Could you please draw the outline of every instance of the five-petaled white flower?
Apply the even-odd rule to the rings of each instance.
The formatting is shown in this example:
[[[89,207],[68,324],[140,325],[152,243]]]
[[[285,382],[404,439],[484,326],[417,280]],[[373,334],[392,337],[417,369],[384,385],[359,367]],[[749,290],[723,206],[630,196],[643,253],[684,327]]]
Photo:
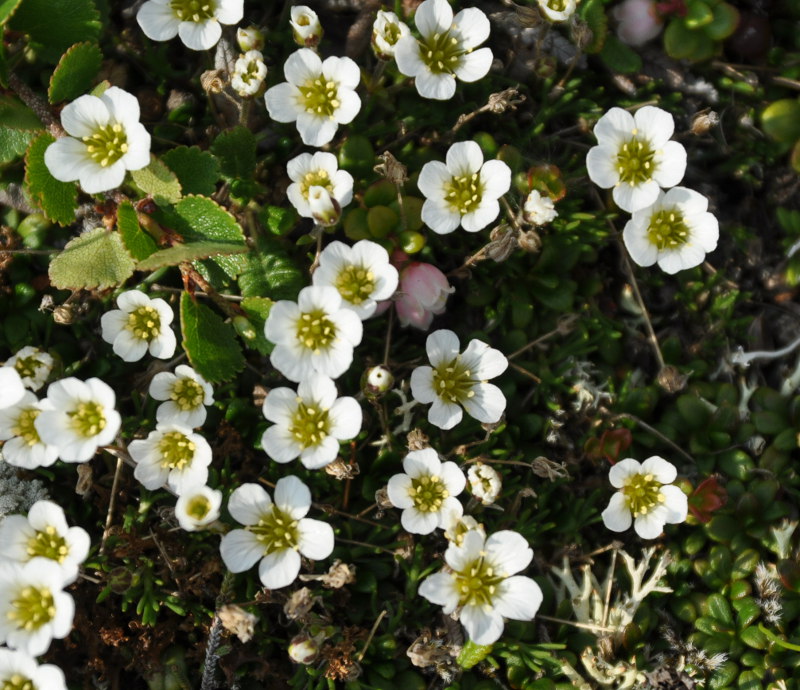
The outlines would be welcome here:
[[[401,37],[396,41],[394,54],[400,73],[414,78],[418,93],[425,98],[447,100],[453,97],[456,87],[456,78],[465,82],[474,82],[485,76],[491,67],[493,56],[489,48],[474,49],[488,39],[490,31],[489,20],[482,11],[474,7],[463,9],[455,15],[447,0],[426,0],[417,8],[414,21],[422,37],[419,41],[409,34]]]
[[[113,351],[127,362],[138,361],[149,351],[152,356],[162,359],[171,358],[176,348],[176,337],[170,325],[174,317],[171,307],[161,298],[152,299],[139,290],[131,290],[121,293],[117,298],[118,309],[106,312],[101,318],[102,336],[103,340],[113,345]]]
[[[61,112],[61,123],[69,136],[59,138],[46,149],[44,159],[50,174],[58,180],[65,182],[78,181],[82,189],[90,195],[117,188],[123,183],[127,170],[136,170],[146,167],[150,162],[150,135],[139,121],[140,111],[138,100],[131,94],[113,85],[100,96],[84,95],[67,105]]]
[[[183,491],[177,500],[175,508],[175,515],[181,528],[187,531],[196,531],[204,529],[219,518],[222,499],[222,492],[211,488],[205,485],[193,485]]]
[[[541,11],[548,20],[558,23],[563,22],[570,18],[574,13],[577,7],[577,0],[537,0]]]
[[[653,205],[635,212],[625,226],[623,233],[624,243],[634,262],[641,266],[650,266],[657,262],[660,268],[670,274],[697,266],[703,262],[706,254],[716,248],[719,235],[719,225],[715,216],[707,211],[708,201],[706,197],[688,188],[674,187],[665,193],[660,191]]]
[[[343,306],[341,297],[335,288],[324,286],[307,286],[300,291],[297,302],[282,300],[273,305],[265,324],[265,337],[276,345],[270,357],[271,364],[290,381],[298,382],[316,372],[335,379],[348,369],[353,360],[353,348],[361,341],[363,330],[361,321],[355,312]]]
[[[486,538],[479,530],[471,530],[465,534],[461,543],[451,542],[445,553],[445,560],[450,569],[429,576],[420,584],[419,593],[434,604],[442,605],[445,614],[457,613],[471,640],[480,645],[491,645],[502,635],[504,624],[503,618],[528,621],[533,619],[543,599],[540,587],[530,578],[515,574],[524,570],[532,560],[533,554],[527,542],[519,533],[511,531],[499,531]]]
[[[642,463],[630,458],[623,459],[611,467],[609,474],[611,485],[621,490],[612,496],[608,506],[602,513],[602,518],[606,527],[615,532],[622,532],[629,528],[633,522],[636,533],[644,539],[654,539],[660,535],[666,523],[675,524],[683,522],[687,518],[688,502],[687,497],[679,487],[672,485],[677,475],[677,470],[672,464],[658,456],[652,456]]]
[[[657,199],[660,187],[667,188],[677,185],[684,176],[687,158],[685,149],[679,142],[669,141],[674,131],[674,120],[671,114],[655,106],[644,106],[633,115],[620,107],[613,107],[599,119],[593,131],[599,144],[588,151],[586,162],[589,178],[602,189],[613,188],[613,199],[620,208],[631,213],[652,205]]]
[[[35,427],[34,421],[47,406],[46,402],[40,402],[32,392],[26,390],[21,400],[16,404],[9,407],[0,409],[0,440],[5,441],[3,448],[3,459],[11,465],[28,469],[51,466],[59,456],[58,448],[42,441]]]
[[[0,688],[31,690],[67,690],[66,681],[63,671],[58,667],[52,664],[45,664],[39,665],[33,657],[23,652],[5,649],[0,649]]]
[[[412,373],[410,382],[413,398],[422,404],[433,403],[428,414],[429,422],[442,429],[450,429],[462,420],[462,405],[468,414],[483,423],[495,423],[501,418],[506,406],[506,400],[498,387],[485,381],[503,373],[508,365],[508,360],[501,352],[476,339],[471,340],[466,350],[461,354],[459,339],[453,331],[442,329],[429,335],[425,344],[431,366],[419,366]]]
[[[395,13],[390,11],[378,10],[376,18],[373,24],[371,40],[371,44],[374,52],[377,57],[382,60],[389,60],[394,57],[397,43],[401,37],[410,36],[410,29],[404,22],[400,21],[398,17]]]
[[[46,404],[33,422],[42,442],[57,447],[62,460],[68,462],[84,462],[90,460],[101,446],[107,445],[113,441],[121,425],[121,417],[115,409],[115,392],[99,378],[91,378],[84,382],[72,376],[50,384],[47,391]]]
[[[350,397],[337,398],[337,391],[332,379],[316,373],[300,381],[297,391],[285,387],[273,389],[268,393],[263,405],[263,415],[273,423],[262,435],[262,446],[269,457],[280,463],[286,463],[298,457],[307,469],[318,469],[334,461],[339,451],[339,442],[354,438],[360,430],[362,421],[362,410],[354,398]]]
[[[74,601],[71,595],[63,591],[63,572],[58,564],[49,560],[39,558],[21,564],[10,561],[0,561],[0,643],[33,656],[39,656],[46,652],[53,638],[65,638],[70,631],[74,615]]]
[[[388,496],[392,505],[403,510],[401,517],[401,524],[406,531],[417,534],[431,534],[437,527],[445,529],[458,513],[463,514],[463,507],[456,497],[465,489],[466,478],[462,470],[452,460],[442,463],[436,451],[432,448],[425,449],[408,452],[403,461],[403,468],[406,473],[393,475],[388,482]]]
[[[360,70],[351,58],[329,57],[324,61],[311,49],[301,48],[288,57],[284,66],[285,82],[272,87],[264,95],[270,117],[279,122],[295,122],[304,144],[319,147],[331,141],[339,125],[351,123],[361,108],[361,101],[355,91],[360,80]]]
[[[243,19],[243,0],[149,0],[141,6],[137,15],[137,20],[142,30],[153,41],[167,41],[178,35],[185,46],[193,50],[206,50],[216,45],[223,33],[220,24],[235,25]]]
[[[325,188],[332,198],[336,200],[341,209],[351,202],[353,194],[353,176],[346,171],[338,169],[338,163],[335,155],[327,152],[317,152],[313,154],[303,153],[292,159],[287,164],[287,173],[292,181],[286,192],[288,198],[300,216],[310,218],[314,216],[311,209],[309,196],[311,188],[316,186]]]
[[[332,242],[320,253],[319,264],[312,277],[313,284],[319,286],[331,286],[337,289],[342,299],[343,307],[353,310],[362,320],[370,318],[376,311],[378,301],[389,299],[397,289],[399,278],[397,269],[390,264],[388,252],[377,243],[367,240],[360,240],[352,248],[339,241]]]
[[[13,367],[20,376],[23,385],[33,391],[37,391],[45,384],[51,373],[54,365],[54,358],[49,354],[33,346],[25,346],[18,351],[4,363],[3,367]]]
[[[63,509],[56,503],[46,500],[41,500],[34,503],[29,510],[27,515],[7,515],[0,524],[0,552],[6,558],[19,563],[26,563],[35,558],[44,558],[59,565],[63,574],[63,585],[71,584],[77,579],[79,566],[87,557],[91,543],[88,533],[79,526],[69,527]]]
[[[189,365],[180,365],[175,368],[175,373],[161,372],[154,376],[149,387],[149,394],[155,399],[163,402],[156,411],[156,418],[159,423],[175,423],[191,428],[202,426],[205,422],[207,414],[206,407],[214,402],[212,386]]]
[[[146,439],[132,441],[127,449],[131,457],[137,463],[134,473],[135,478],[140,481],[146,489],[155,490],[165,486],[178,495],[194,486],[205,484],[208,477],[208,468],[212,459],[212,451],[207,441],[188,427],[172,423],[156,425],[156,429],[150,433]]]
[[[261,52],[257,50],[250,50],[238,58],[234,65],[234,70],[231,79],[231,87],[243,98],[256,96],[261,90],[268,71]]]
[[[509,190],[511,179],[511,169],[501,160],[491,160],[484,163],[483,154],[478,144],[472,140],[453,144],[446,153],[446,164],[439,161],[430,161],[423,166],[418,179],[418,187],[426,198],[422,210],[422,219],[435,233],[444,234],[452,232],[460,225],[469,232],[476,232],[485,227],[496,218],[500,210],[498,199]]]
[[[245,529],[236,529],[223,536],[220,548],[221,556],[227,568],[234,573],[244,572],[260,561],[259,576],[263,585],[272,590],[290,585],[297,578],[301,563],[301,555],[313,560],[328,558],[334,548],[334,535],[332,527],[324,522],[304,517],[311,506],[311,495],[307,486],[294,475],[279,479],[275,487],[275,503],[260,485],[252,483],[243,484],[232,493],[228,502],[228,509],[232,517],[245,526]]]

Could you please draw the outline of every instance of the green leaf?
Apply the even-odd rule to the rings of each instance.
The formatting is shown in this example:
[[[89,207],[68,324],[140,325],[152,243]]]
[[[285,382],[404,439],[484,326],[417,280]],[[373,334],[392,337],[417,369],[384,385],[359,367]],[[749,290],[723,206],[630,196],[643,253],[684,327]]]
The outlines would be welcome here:
[[[714,16],[712,22],[707,25],[704,29],[707,36],[717,41],[721,41],[733,34],[739,24],[740,16],[738,9],[727,2],[722,2],[713,9]]]
[[[711,9],[706,3],[701,0],[693,0],[694,2],[688,3],[686,15],[683,17],[683,21],[688,29],[695,30],[710,24],[713,20],[714,15]]]
[[[457,658],[457,662],[462,669],[470,669],[483,660],[488,656],[492,649],[492,645],[479,645],[471,640],[467,640]]]
[[[57,63],[63,53],[72,45],[82,41],[99,42],[101,27],[98,12],[92,0],[23,0],[9,23],[10,28],[29,34],[31,46],[41,58],[48,62]]]
[[[96,44],[90,42],[76,43],[65,52],[55,69],[51,77],[48,92],[48,98],[51,103],[67,100],[73,100],[90,90],[102,64],[102,53]]]
[[[15,130],[0,126],[0,164],[8,163],[23,155],[28,147],[34,137],[36,133],[22,130]]]
[[[180,182],[184,194],[210,195],[214,193],[220,173],[218,160],[211,154],[196,147],[179,146],[166,152],[162,157],[164,161],[175,174]]]
[[[769,640],[765,634],[755,626],[751,626],[746,628],[739,633],[739,639],[750,647],[761,650],[766,649],[769,644]]]
[[[233,328],[208,307],[194,300],[188,293],[184,292],[181,298],[181,325],[183,336],[183,347],[193,367],[212,384],[232,379],[244,366],[245,362]]]
[[[737,626],[740,631],[746,628],[759,618],[761,614],[761,609],[752,597],[747,597],[745,601],[738,607],[737,620]]]
[[[682,20],[675,18],[668,25],[664,33],[664,48],[668,55],[676,59],[681,59],[690,58],[702,48],[704,41],[708,40],[706,36],[700,31],[693,31],[686,27]]]
[[[800,100],[792,98],[778,100],[770,104],[763,112],[761,116],[762,128],[768,136],[776,141],[784,143],[790,143],[800,139]]]
[[[154,239],[140,227],[136,210],[130,202],[126,201],[120,204],[117,209],[117,227],[128,251],[135,260],[140,261],[157,251],[158,247]]]
[[[0,0],[0,26],[4,25],[10,18],[22,0]]]
[[[590,0],[581,5],[579,11],[580,17],[588,26],[592,33],[590,43],[583,49],[588,53],[597,53],[603,48],[608,34],[608,19],[604,8],[604,4],[602,0]]]
[[[717,621],[727,626],[733,626],[734,621],[732,611],[729,603],[725,597],[718,593],[711,593],[706,600],[706,606],[710,615]]]
[[[149,165],[142,169],[130,172],[131,177],[136,186],[144,193],[150,196],[160,205],[177,203],[181,199],[182,193],[181,185],[176,176],[166,165],[151,155],[151,161]]]
[[[272,299],[261,297],[248,297],[243,299],[240,305],[245,312],[249,320],[256,332],[256,336],[253,340],[245,341],[248,346],[260,352],[261,354],[268,355],[272,352],[274,345],[265,338],[264,331],[265,322],[274,303]]]
[[[169,215],[174,217],[174,224],[173,229],[177,232],[187,241],[213,240],[245,244],[245,236],[239,224],[233,216],[211,199],[201,196],[187,196],[180,200]]]
[[[47,132],[39,135],[29,146],[26,156],[26,169],[25,178],[27,187],[32,200],[40,207],[47,218],[62,225],[68,225],[74,222],[78,191],[75,184],[58,181],[51,175],[44,162],[44,155],[46,148],[56,140]]]
[[[296,225],[299,219],[297,212],[292,206],[288,208],[272,206],[266,206],[259,212],[259,219],[273,234],[282,236],[288,234]]]
[[[269,242],[261,242],[256,250],[246,256],[246,265],[239,277],[239,285],[243,296],[247,297],[262,296],[268,296],[274,299],[295,299],[299,291],[305,284],[305,277],[300,270],[282,249]]]
[[[49,266],[50,280],[55,287],[62,289],[103,289],[121,285],[133,274],[135,263],[127,251],[119,234],[101,227],[85,233],[70,241],[61,253],[54,257]]]
[[[174,266],[178,264],[221,255],[240,254],[248,251],[247,245],[215,242],[195,242],[197,243],[179,244],[156,252],[139,262],[136,270],[148,271],[157,269],[166,266]]]
[[[637,72],[642,69],[642,61],[640,56],[628,46],[623,43],[613,34],[608,34],[605,42],[599,54],[608,67],[613,70],[624,74]]]
[[[34,131],[43,129],[43,124],[31,109],[14,96],[6,95],[0,95],[0,123],[5,127],[12,129]]]
[[[211,151],[220,161],[221,176],[232,179],[244,179],[251,178],[254,174],[256,162],[256,145],[255,138],[250,129],[239,126],[231,130],[221,133],[212,144]]]

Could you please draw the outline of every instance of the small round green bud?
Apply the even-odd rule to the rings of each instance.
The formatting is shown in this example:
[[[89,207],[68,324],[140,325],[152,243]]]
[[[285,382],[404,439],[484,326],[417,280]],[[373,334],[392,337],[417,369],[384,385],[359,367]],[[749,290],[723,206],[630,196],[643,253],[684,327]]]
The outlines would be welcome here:
[[[361,381],[361,387],[364,394],[368,399],[374,400],[379,398],[390,390],[391,390],[394,384],[394,377],[387,367],[381,365],[370,367],[363,375]]]
[[[401,249],[408,254],[414,254],[420,251],[425,247],[426,241],[426,237],[418,232],[409,230],[400,233],[399,237]]]
[[[240,336],[246,340],[251,341],[255,339],[257,334],[256,331],[250,322],[245,316],[240,315],[233,318],[233,324],[236,331]]]

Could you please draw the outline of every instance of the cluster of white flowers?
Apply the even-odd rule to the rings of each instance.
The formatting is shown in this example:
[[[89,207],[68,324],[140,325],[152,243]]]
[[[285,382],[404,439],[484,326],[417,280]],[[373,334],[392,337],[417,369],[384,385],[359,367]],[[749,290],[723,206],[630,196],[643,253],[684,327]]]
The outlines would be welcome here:
[[[222,34],[221,24],[231,25],[240,22],[243,17],[243,0],[207,0],[200,2],[196,0],[148,0],[140,8],[137,14],[137,20],[142,30],[148,38],[157,41],[166,41],[178,36],[187,47],[193,50],[206,50],[216,45]]]

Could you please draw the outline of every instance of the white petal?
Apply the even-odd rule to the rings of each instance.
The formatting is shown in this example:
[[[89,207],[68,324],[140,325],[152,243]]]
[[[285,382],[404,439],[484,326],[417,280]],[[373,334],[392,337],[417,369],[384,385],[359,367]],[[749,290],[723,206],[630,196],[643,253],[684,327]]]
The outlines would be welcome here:
[[[265,489],[255,483],[245,483],[235,489],[230,496],[228,502],[228,510],[232,517],[240,523],[248,526],[257,524],[264,514],[271,510],[272,501]]]
[[[309,488],[296,476],[291,475],[279,479],[275,488],[275,504],[282,511],[288,514],[294,519],[304,518],[311,506],[311,496]]]
[[[438,512],[422,512],[413,507],[403,510],[401,517],[401,525],[408,533],[425,535],[431,533],[437,528],[439,521],[439,516]]]
[[[496,598],[493,603],[495,610],[502,616],[516,620],[528,621],[533,619],[543,600],[543,594],[538,584],[530,578],[522,576],[514,576],[506,579],[497,586]]]
[[[448,573],[440,572],[428,576],[420,585],[417,593],[432,603],[443,606],[446,614],[452,612],[456,607],[458,603],[459,597],[454,577]]]
[[[302,110],[298,102],[301,95],[297,87],[287,82],[283,82],[267,90],[265,94],[265,102],[270,116],[274,121],[286,123],[295,121]]]
[[[80,138],[94,135],[96,131],[109,123],[109,112],[107,107],[99,97],[88,95],[83,95],[63,108],[61,115],[61,123],[68,134],[74,137]]]
[[[428,69],[420,56],[420,44],[412,35],[407,35],[400,38],[395,45],[395,60],[399,71],[404,75],[410,77],[415,77]]]
[[[446,329],[440,329],[430,334],[426,340],[426,350],[429,360],[434,367],[438,367],[444,364],[448,364],[454,360],[459,354],[460,344],[458,337],[453,331]]]
[[[415,78],[415,85],[419,94],[425,98],[440,100],[449,100],[454,96],[456,88],[456,82],[454,74],[444,73],[435,74],[427,68],[418,72]]]
[[[656,539],[663,531],[664,525],[669,512],[662,504],[652,509],[644,515],[637,516],[634,520],[634,530],[642,539]]]
[[[335,438],[339,440],[348,440],[353,438],[358,435],[362,425],[362,411],[360,406],[354,398],[348,397],[344,397],[337,400],[329,412],[329,418],[330,426],[329,433]]]
[[[480,168],[480,179],[483,186],[483,198],[498,198],[509,191],[511,182],[511,171],[509,167],[505,162],[498,160],[489,160]]]
[[[484,162],[484,157],[479,145],[473,141],[463,141],[452,145],[448,150],[446,156],[446,165],[448,170],[452,176],[461,176],[470,175],[480,171]]]
[[[667,188],[677,185],[683,178],[685,173],[687,162],[687,154],[685,148],[680,143],[673,141],[668,141],[663,146],[660,152],[658,152],[654,159],[655,166],[653,172],[653,178],[658,185]]]
[[[466,605],[461,610],[460,619],[466,630],[470,639],[475,643],[481,645],[490,645],[497,641],[503,633],[504,623],[501,615],[492,609],[486,610],[481,606],[475,605]]]
[[[454,70],[456,77],[462,81],[467,83],[471,83],[480,80],[488,73],[493,61],[493,54],[490,48],[483,48],[461,56]]]
[[[470,530],[465,534],[461,546],[452,541],[445,552],[445,561],[452,569],[458,572],[463,570],[475,560],[481,556],[484,550],[485,542],[485,537],[482,531],[474,530]]]
[[[415,479],[425,476],[439,476],[442,465],[437,453],[432,447],[409,452],[403,460],[403,469],[410,478]]]
[[[612,107],[608,112],[604,114],[596,124],[593,132],[598,141],[601,146],[610,146],[616,151],[620,143],[631,138],[636,127],[634,117],[627,111],[618,107]]]
[[[609,481],[614,488],[622,488],[627,484],[627,480],[634,475],[642,474],[642,467],[638,461],[629,458],[625,458],[613,465],[609,471]]]
[[[612,496],[607,508],[601,513],[603,522],[607,528],[615,532],[621,532],[626,530],[630,527],[632,520],[632,516],[625,495],[621,492],[617,492]]]
[[[693,190],[679,186],[668,190],[661,201],[663,206],[679,205],[682,212],[686,215],[700,214],[706,212],[708,208],[708,199],[703,195]]]
[[[220,545],[220,553],[226,567],[233,573],[243,572],[249,569],[264,556],[264,547],[255,535],[245,530],[235,529],[223,536]]]
[[[320,147],[330,142],[333,138],[338,127],[338,123],[334,120],[303,111],[297,115],[297,129],[301,136],[302,142],[308,146]]]
[[[18,372],[13,367],[0,367],[0,409],[9,407],[16,404],[21,401],[26,391]]]
[[[351,58],[331,56],[325,59],[321,66],[323,75],[329,80],[333,81],[348,90],[353,90],[357,88],[359,84],[361,76],[359,67]]]
[[[647,267],[653,265],[658,258],[659,252],[657,246],[650,242],[647,232],[649,221],[645,221],[648,225],[642,226],[635,217],[626,223],[623,232],[623,241],[631,257],[636,264],[640,266]],[[645,213],[649,210],[645,208]]]
[[[263,404],[262,411],[266,419],[274,423],[289,427],[291,423],[298,406],[297,398],[303,396],[298,396],[298,392],[286,387],[271,389],[265,399]]]
[[[644,474],[652,474],[657,481],[663,484],[671,484],[677,476],[677,470],[675,466],[659,456],[651,456],[642,463],[640,472]]]
[[[153,357],[163,359],[168,359],[172,357],[176,349],[177,343],[175,334],[173,330],[167,326],[158,337],[152,340],[149,345],[149,352]]]
[[[164,41],[172,39],[177,35],[181,20],[176,17],[168,4],[152,2],[146,2],[140,9],[136,17],[140,27],[147,37],[156,41]]]
[[[296,323],[300,316],[300,309],[296,303],[286,300],[280,300],[272,306],[265,324],[265,337],[272,342],[277,344],[294,339],[294,333],[296,329]]]
[[[208,50],[217,44],[222,34],[222,29],[218,21],[212,20],[208,20],[201,23],[183,21],[179,26],[178,33],[183,43],[190,49],[199,51],[204,50]]]
[[[478,232],[496,219],[500,212],[500,206],[498,201],[493,199],[484,199],[480,204],[477,209],[464,215],[461,219],[461,224],[464,229],[469,232]]]
[[[300,569],[301,562],[299,552],[289,549],[285,549],[265,556],[259,566],[259,576],[262,583],[267,589],[278,589],[289,585],[296,579]]]
[[[422,366],[413,370],[410,381],[412,396],[416,401],[425,404],[431,403],[438,398],[433,388],[432,367]]]
[[[670,139],[674,132],[674,119],[672,115],[666,111],[654,106],[645,106],[635,112],[634,117],[635,124],[641,135],[647,138],[653,147],[660,147]]]
[[[422,208],[421,217],[424,223],[432,230],[438,234],[449,234],[458,228],[461,222],[461,218],[460,214],[452,209],[449,204],[432,199],[427,199],[424,203]]]
[[[408,490],[412,488],[412,478],[406,474],[395,474],[389,480],[387,487],[387,492],[389,500],[395,508],[406,509],[411,508],[414,504]]]
[[[328,436],[314,446],[308,447],[303,449],[300,457],[303,466],[309,469],[319,469],[328,465],[335,460],[339,450],[339,442],[331,436]]]
[[[130,123],[138,123],[140,118],[140,108],[138,100],[134,95],[116,86],[112,86],[105,91],[100,97],[106,106],[109,112],[111,120],[127,124]]]
[[[314,560],[321,560],[327,558],[332,553],[334,546],[334,533],[332,527],[328,523],[313,519],[305,518],[298,521],[299,547],[300,553],[307,558]]]
[[[338,98],[340,105],[333,113],[333,117],[338,124],[349,124],[359,114],[361,107],[361,99],[354,90],[350,89],[340,88],[338,91]]]
[[[439,473],[450,495],[454,497],[458,495],[465,489],[466,483],[466,478],[464,473],[455,462],[448,461],[441,464],[441,468]]]
[[[509,530],[501,530],[493,534],[486,540],[485,547],[487,558],[496,566],[498,570],[506,576],[515,574],[527,568],[533,557],[533,552],[525,538],[519,533]]]
[[[425,0],[417,9],[414,19],[416,25],[422,35],[427,38],[432,36],[437,33],[443,33],[451,28],[453,21],[453,12],[447,0]]]
[[[312,81],[320,76],[322,72],[322,62],[320,58],[313,50],[306,48],[301,48],[290,55],[287,59],[284,65],[284,75],[288,82],[297,86],[305,85],[308,81]]]
[[[615,202],[621,209],[632,213],[650,206],[655,203],[660,191],[658,184],[653,179],[634,186],[623,182],[614,187],[612,195]]]
[[[591,181],[598,186],[604,189],[614,187],[619,181],[619,172],[616,166],[616,162],[617,150],[608,146],[599,145],[591,148],[587,154],[586,160],[587,172]]]
[[[688,511],[688,499],[685,493],[679,487],[670,485],[662,487],[661,492],[665,499],[664,505],[668,511],[666,522],[673,524],[684,522],[686,520]]]
[[[88,194],[96,194],[118,188],[124,182],[126,171],[124,165],[121,160],[105,168],[98,165],[92,164],[91,169],[87,166],[81,173],[79,179],[79,183],[84,192]]]
[[[428,161],[422,168],[419,175],[417,185],[419,189],[427,198],[431,198],[439,200],[444,200],[446,192],[446,186],[452,181],[453,175],[445,164],[440,161]]]
[[[82,142],[71,137],[60,137],[45,150],[44,160],[50,174],[56,179],[63,182],[69,182],[76,181],[88,169],[92,167],[91,161],[87,155],[86,145]]]
[[[490,32],[490,24],[488,19],[484,12],[474,7],[470,7],[457,13],[453,19],[453,29],[461,36],[460,47],[467,50],[473,49],[488,39]]]
[[[122,330],[114,341],[112,350],[126,362],[134,362],[140,360],[144,356],[148,349],[148,342],[135,336],[129,330]]]
[[[445,402],[437,398],[432,404],[428,414],[428,421],[432,424],[444,430],[450,429],[457,425],[461,420],[463,416],[462,408],[453,403]]]
[[[236,24],[242,21],[244,8],[243,5],[243,0],[218,0],[217,6],[215,14],[218,21],[224,24],[229,25]]]
[[[276,424],[268,428],[263,434],[261,440],[262,448],[269,457],[276,462],[284,464],[289,462],[300,456],[304,449],[295,439],[288,428]]]
[[[128,320],[128,315],[121,310],[117,309],[104,313],[101,317],[101,336],[104,341],[108,343],[113,343],[116,338],[125,327]]]

